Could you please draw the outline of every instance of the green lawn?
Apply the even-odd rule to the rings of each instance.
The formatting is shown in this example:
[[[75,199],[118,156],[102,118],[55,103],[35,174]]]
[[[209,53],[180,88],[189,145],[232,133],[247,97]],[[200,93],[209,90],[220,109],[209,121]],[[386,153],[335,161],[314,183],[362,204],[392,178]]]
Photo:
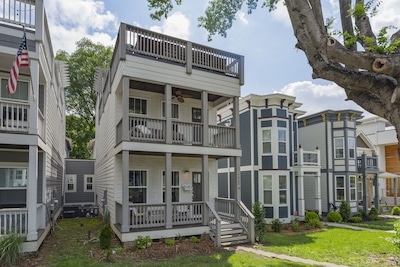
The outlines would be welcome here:
[[[385,239],[394,235],[390,233],[362,230],[353,230],[341,228],[330,228],[326,229],[328,230],[307,234],[302,234],[289,236],[281,234],[266,234],[262,240],[265,246],[258,246],[258,248],[271,252],[280,253],[318,261],[322,261],[352,266],[388,266],[391,257],[396,258],[397,249],[393,245]]]
[[[358,223],[349,223],[349,225],[353,225],[355,226],[373,229],[384,230],[386,231],[395,229],[394,228],[393,225],[398,222],[399,222],[399,219],[395,218],[383,218],[379,220],[369,221],[365,221]]]

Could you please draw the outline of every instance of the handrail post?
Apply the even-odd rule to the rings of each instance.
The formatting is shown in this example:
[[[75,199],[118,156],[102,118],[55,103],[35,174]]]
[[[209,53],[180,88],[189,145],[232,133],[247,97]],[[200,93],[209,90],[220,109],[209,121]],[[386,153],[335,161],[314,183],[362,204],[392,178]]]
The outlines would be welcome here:
[[[186,44],[186,72],[187,74],[191,74],[192,72],[193,52],[192,54],[192,43],[188,41]]]

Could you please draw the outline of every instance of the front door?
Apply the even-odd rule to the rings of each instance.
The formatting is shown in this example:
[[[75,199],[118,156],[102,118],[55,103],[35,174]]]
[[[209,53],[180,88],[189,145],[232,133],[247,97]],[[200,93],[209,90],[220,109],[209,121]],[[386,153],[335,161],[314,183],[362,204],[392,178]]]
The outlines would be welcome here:
[[[202,201],[203,199],[202,179],[202,173],[200,172],[192,172],[192,178],[193,194],[192,198],[194,202],[197,201]]]

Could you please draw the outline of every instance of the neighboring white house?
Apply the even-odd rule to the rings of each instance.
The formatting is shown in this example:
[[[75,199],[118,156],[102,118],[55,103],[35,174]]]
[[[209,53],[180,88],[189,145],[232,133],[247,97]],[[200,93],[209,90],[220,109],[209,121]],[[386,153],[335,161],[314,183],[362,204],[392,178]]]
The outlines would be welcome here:
[[[1,4],[15,11],[18,7],[18,12],[0,12],[0,172],[0,235],[6,234],[10,231],[17,231],[27,237],[22,247],[26,251],[36,251],[50,230],[61,211],[62,199],[62,186],[64,170],[64,159],[67,154],[65,131],[65,108],[64,89],[69,83],[64,63],[54,60],[54,54],[52,49],[47,21],[42,0],[17,1],[5,0]],[[14,94],[9,94],[6,89],[11,67],[14,61],[24,33],[23,25],[25,28],[29,61],[29,67],[20,67],[16,91]]]
[[[243,83],[244,60],[241,56],[121,23],[110,68],[98,70],[94,89],[98,92],[96,112],[96,139],[91,144],[96,160],[95,167],[96,187],[100,209],[103,214],[109,212],[113,230],[122,242],[134,241],[138,236],[149,235],[152,239],[210,233],[219,246],[229,240],[222,237],[220,229],[222,220],[240,223],[240,238],[253,242],[253,222],[251,214],[237,197],[230,199],[218,199],[217,159],[232,157],[238,165],[241,154],[239,138],[239,106],[240,88]],[[234,117],[230,126],[218,126],[217,109],[229,102],[234,103],[232,110]],[[234,186],[235,194],[240,196],[240,186]],[[235,179],[240,182],[240,172],[235,172]]]

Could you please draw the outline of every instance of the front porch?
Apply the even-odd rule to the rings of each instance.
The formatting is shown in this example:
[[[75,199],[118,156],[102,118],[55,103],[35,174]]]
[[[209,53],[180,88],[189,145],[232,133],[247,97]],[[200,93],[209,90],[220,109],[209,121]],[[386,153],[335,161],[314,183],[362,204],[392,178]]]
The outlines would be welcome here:
[[[190,236],[207,234],[213,239],[217,246],[231,244],[231,242],[237,242],[242,243],[247,242],[254,243],[254,217],[241,201],[231,199],[215,198],[215,206],[208,202],[186,202],[174,203],[170,206],[165,204],[129,204],[129,232],[122,232],[121,225],[123,207],[120,203],[116,203],[116,215],[117,221],[113,226],[114,229],[121,242],[131,242],[137,239],[138,236],[150,236],[151,239],[172,238],[179,236]],[[227,226],[236,227],[239,231],[229,233],[225,230]]]

